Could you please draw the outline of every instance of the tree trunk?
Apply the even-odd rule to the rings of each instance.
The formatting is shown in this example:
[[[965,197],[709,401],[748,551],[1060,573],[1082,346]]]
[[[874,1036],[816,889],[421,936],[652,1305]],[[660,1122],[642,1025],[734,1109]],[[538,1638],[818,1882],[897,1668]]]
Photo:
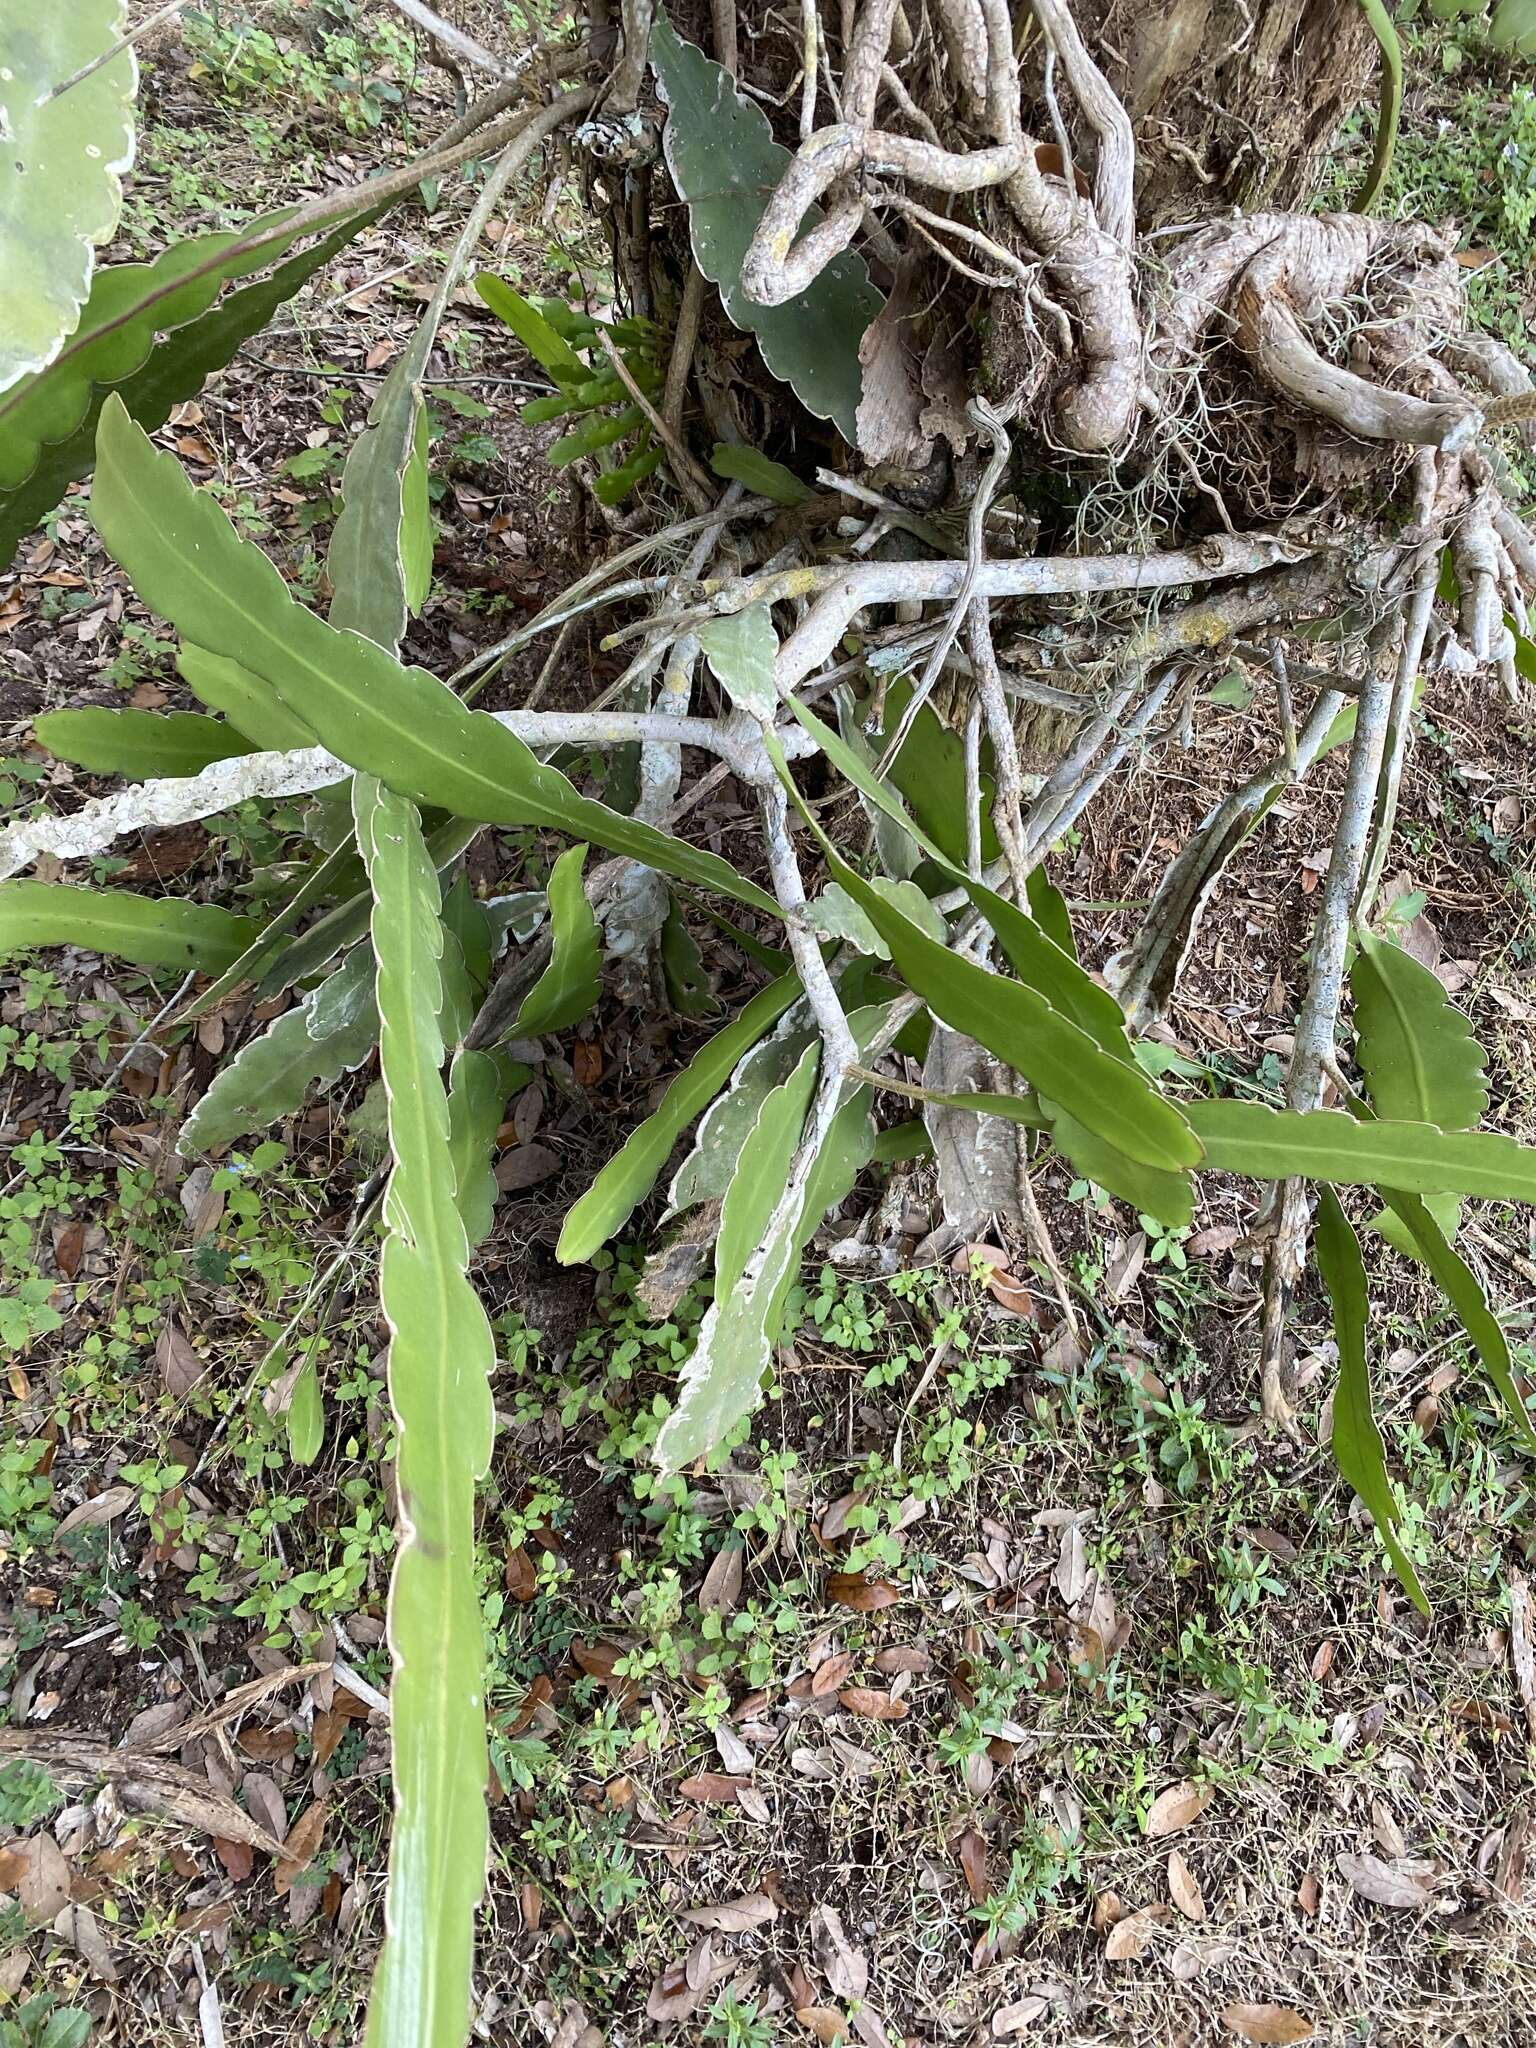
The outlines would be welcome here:
[[[1110,0],[1099,11],[1106,72],[1124,100],[1136,129],[1139,163],[1138,205],[1144,222],[1162,224],[1196,207],[1301,208],[1313,199],[1331,167],[1333,141],[1342,123],[1362,102],[1375,107],[1380,54],[1360,0],[1175,0]]]

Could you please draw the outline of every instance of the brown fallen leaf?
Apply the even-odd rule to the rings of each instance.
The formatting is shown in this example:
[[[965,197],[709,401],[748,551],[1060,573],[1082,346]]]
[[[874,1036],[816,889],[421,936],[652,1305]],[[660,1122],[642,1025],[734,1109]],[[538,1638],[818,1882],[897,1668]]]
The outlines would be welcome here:
[[[847,2020],[839,2010],[829,2007],[808,2005],[796,2008],[795,2017],[799,2024],[808,2030],[823,2048],[837,2048],[848,2041],[849,2029]]]
[[[812,1944],[819,1964],[834,1995],[840,1999],[863,2001],[868,1989],[868,1964],[862,1952],[849,1940],[840,1916],[834,1908],[824,1905],[816,1907],[811,1917],[810,1929]]]
[[[855,1491],[841,1496],[830,1505],[822,1516],[818,1530],[820,1541],[829,1546],[839,1540],[846,1532],[848,1518],[855,1509],[863,1505],[868,1498],[867,1492]]]
[[[837,1696],[839,1705],[854,1714],[866,1718],[885,1721],[898,1721],[906,1718],[908,1711],[907,1702],[882,1689],[857,1686],[841,1688]]]
[[[987,1849],[984,1837],[975,1828],[968,1828],[961,1835],[956,1845],[956,1851],[971,1899],[977,1905],[984,1903],[989,1894],[986,1866],[987,1860]]]
[[[1115,1962],[1139,1959],[1145,1952],[1155,1927],[1167,1910],[1153,1907],[1133,1912],[1121,1919],[1110,1929],[1105,1945],[1104,1953],[1106,1961]]]
[[[532,1186],[547,1178],[559,1168],[561,1158],[555,1151],[538,1141],[515,1146],[501,1154],[494,1169],[494,1177],[501,1193],[515,1193]]]
[[[324,1830],[326,1811],[324,1802],[316,1799],[300,1816],[289,1831],[283,1843],[282,1853],[274,1873],[274,1889],[278,1896],[286,1895],[298,1875],[309,1866],[318,1851]]]
[[[506,1733],[510,1736],[520,1735],[530,1726],[541,1708],[548,1707],[553,1698],[553,1684],[548,1674],[539,1672],[531,1681],[522,1701],[506,1727]]]
[[[570,1656],[586,1675],[600,1680],[609,1692],[626,1705],[638,1697],[639,1689],[634,1680],[618,1675],[616,1665],[627,1654],[623,1646],[608,1640],[601,1640],[589,1645],[577,1640],[571,1641]]]
[[[755,1768],[755,1758],[751,1750],[726,1722],[719,1722],[712,1732],[722,1768],[730,1775],[750,1778]]]
[[[538,1584],[537,1570],[525,1547],[519,1543],[508,1552],[503,1573],[505,1587],[515,1603],[528,1604],[536,1597]]]
[[[766,1892],[753,1892],[714,1904],[707,1904],[683,1910],[679,1917],[686,1922],[715,1932],[740,1933],[773,1922],[778,1916],[778,1909]]]
[[[1049,2011],[1049,2000],[1041,1994],[1030,1994],[1024,1998],[997,2010],[991,2019],[991,2033],[997,2039],[1013,2039],[1021,2036]]]
[[[1243,2040],[1256,2044],[1294,2044],[1308,2039],[1317,2032],[1316,2023],[1294,2009],[1269,2003],[1235,2003],[1226,2007],[1221,2016],[1223,2027]]]
[[[748,1777],[706,1771],[687,1778],[680,1783],[677,1789],[681,1798],[698,1802],[734,1805],[741,1791],[751,1784]]]
[[[864,2048],[893,2048],[893,2044],[880,2016],[870,2004],[856,2007],[851,2017],[852,2030]]]
[[[601,1046],[596,1040],[582,1040],[576,1042],[572,1055],[572,1071],[577,1084],[584,1088],[592,1088],[601,1078],[604,1068]]]
[[[924,1673],[930,1668],[931,1659],[928,1649],[922,1644],[890,1646],[877,1652],[873,1659],[874,1668],[883,1675],[893,1675],[905,1672]]]
[[[16,1896],[28,1923],[34,1926],[50,1924],[69,1903],[70,1893],[69,1869],[61,1850],[51,1834],[43,1832],[31,1838],[27,1845],[27,1866],[17,1879]]]
[[[137,1489],[128,1485],[121,1484],[108,1487],[99,1494],[81,1502],[59,1522],[55,1535],[61,1536],[76,1528],[103,1526],[136,1504],[138,1498]]]
[[[339,1709],[334,1708],[315,1714],[311,1731],[313,1759],[321,1767],[327,1766],[340,1744],[350,1724],[351,1717]]]
[[[1318,1879],[1312,1871],[1308,1870],[1302,1877],[1297,1893],[1297,1904],[1308,1917],[1316,1917],[1320,1900],[1320,1887]]]
[[[1035,1316],[1035,1305],[1029,1289],[1009,1269],[1007,1253],[998,1246],[988,1243],[966,1243],[957,1248],[950,1261],[951,1270],[962,1277],[977,1275],[1000,1305],[1016,1316],[1028,1318]]]
[[[1431,1889],[1421,1877],[1394,1867],[1374,1855],[1341,1853],[1335,1860],[1340,1871],[1354,1892],[1372,1902],[1396,1910],[1420,1910],[1427,1904],[1431,1896]]]
[[[811,1676],[810,1695],[815,1698],[824,1698],[837,1691],[852,1669],[854,1660],[851,1653],[845,1651],[836,1653],[824,1659]]]
[[[702,1612],[726,1615],[733,1613],[738,1603],[743,1581],[744,1547],[740,1544],[729,1544],[717,1552],[707,1571],[699,1593],[698,1603]]]
[[[1463,1697],[1447,1701],[1447,1711],[1455,1718],[1494,1734],[1511,1734],[1515,1724],[1510,1715],[1485,1700]]]
[[[155,1360],[168,1393],[176,1400],[184,1399],[203,1379],[207,1364],[197,1353],[186,1336],[174,1320],[168,1320],[162,1328],[155,1347]]]
[[[1214,1796],[1214,1784],[1182,1781],[1166,1788],[1155,1798],[1148,1816],[1147,1835],[1154,1839],[1163,1838],[1191,1826],[1204,1812]]]
[[[10,1843],[0,1847],[0,1892],[14,1892],[21,1877],[28,1868],[30,1859],[25,1841]]]
[[[297,1746],[297,1730],[285,1727],[273,1729],[252,1725],[242,1730],[237,1738],[240,1749],[249,1756],[263,1762],[283,1760],[293,1755]]]
[[[242,1882],[251,1875],[254,1864],[254,1852],[249,1844],[215,1836],[212,1840],[213,1849],[221,1865],[229,1877],[236,1882]]]
[[[1202,1891],[1184,1859],[1177,1850],[1170,1852],[1167,1874],[1170,1898],[1173,1904],[1186,1919],[1195,1922],[1204,1920],[1206,1912]]]
[[[690,2018],[698,2002],[698,1992],[689,1984],[683,1966],[674,1964],[668,1966],[653,1983],[646,2003],[646,2016],[656,2024],[665,2024]]]
[[[116,1984],[120,1975],[97,1917],[88,1906],[68,1904],[57,1916],[52,1925],[52,1934],[72,1947],[83,1957],[97,1980]]]
[[[1094,1932],[1105,1933],[1126,1916],[1127,1910],[1120,1896],[1112,1891],[1104,1891],[1095,1895],[1092,1902],[1090,1918]]]
[[[71,1219],[60,1226],[54,1233],[53,1246],[55,1261],[64,1279],[73,1280],[77,1275],[84,1249],[84,1222],[78,1219]]]
[[[1296,1544],[1280,1532],[1266,1527],[1251,1527],[1245,1533],[1254,1546],[1283,1561],[1294,1560],[1299,1554]]]
[[[837,1572],[828,1575],[824,1588],[827,1601],[861,1613],[875,1613],[895,1604],[901,1598],[896,1588],[881,1580],[866,1580],[861,1573]]]
[[[290,1829],[284,1798],[274,1779],[265,1773],[247,1771],[243,1779],[241,1789],[245,1806],[251,1815],[281,1844]]]

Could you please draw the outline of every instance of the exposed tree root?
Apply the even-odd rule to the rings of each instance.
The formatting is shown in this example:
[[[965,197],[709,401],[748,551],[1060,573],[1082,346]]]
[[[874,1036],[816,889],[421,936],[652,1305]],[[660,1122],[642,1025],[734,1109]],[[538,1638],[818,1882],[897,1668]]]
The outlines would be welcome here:
[[[659,610],[608,639],[643,643],[627,675],[647,682],[673,644],[665,706],[676,739],[690,739],[694,636],[705,620],[760,604],[777,610],[779,696],[817,699],[862,676],[880,699],[891,671],[912,672],[903,732],[926,701],[941,705],[965,750],[967,866],[978,872],[987,821],[1001,851],[986,880],[1022,902],[1033,866],[1126,766],[1186,724],[1202,668],[1249,635],[1274,678],[1277,742],[1270,764],[1217,804],[1166,870],[1144,924],[1110,974],[1134,1025],[1148,1025],[1171,1000],[1204,904],[1275,793],[1307,775],[1346,700],[1358,704],[1344,806],[1322,895],[1288,1089],[1293,1108],[1315,1108],[1333,1064],[1351,920],[1369,913],[1385,862],[1442,554],[1448,550],[1458,583],[1454,630],[1435,657],[1517,693],[1513,634],[1536,587],[1536,543],[1502,495],[1496,433],[1513,426],[1536,446],[1536,393],[1509,351],[1470,330],[1452,241],[1427,227],[1339,213],[1210,210],[1219,179],[1164,123],[1159,148],[1194,171],[1191,211],[1152,222],[1137,219],[1137,125],[1120,89],[1128,59],[1086,36],[1069,0],[1033,0],[1023,22],[1003,0],[855,0],[836,11],[807,2],[787,21],[712,8],[715,56],[750,79],[790,155],[741,261],[743,294],[761,306],[786,306],[855,242],[891,299],[865,337],[859,453],[886,473],[817,472],[828,496],[777,516],[736,514],[737,572],[707,582],[646,578]],[[805,911],[806,886],[782,795],[741,761],[739,728],[719,720],[711,745],[754,785],[776,890],[832,1070],[865,1075]],[[1273,1200],[1259,1379],[1265,1421],[1292,1421],[1285,1333],[1310,1227],[1304,1188],[1287,1183]],[[678,484],[701,509],[706,481],[690,441],[689,378],[708,304],[696,269],[676,269],[677,338],[655,427]],[[1077,492],[1076,549],[1036,538],[1009,484],[1009,464],[1032,457]],[[600,105],[630,111],[649,0],[624,0],[624,44]],[[1287,638],[1303,619],[1350,608],[1353,636],[1323,668]],[[960,277],[978,301],[981,365],[933,312]],[[701,423],[718,438],[753,438],[726,397],[700,377]],[[957,948],[988,944],[958,890],[934,901],[958,915]],[[646,734],[658,792],[674,794],[677,751]],[[1025,747],[1020,708],[1053,721],[1050,748]],[[995,790],[988,822],[980,795],[982,746],[990,745]],[[1379,187],[1393,122],[1387,106],[1369,184]],[[1300,7],[1276,0],[1271,13],[1299,35]],[[1344,9],[1358,56],[1369,26]]]

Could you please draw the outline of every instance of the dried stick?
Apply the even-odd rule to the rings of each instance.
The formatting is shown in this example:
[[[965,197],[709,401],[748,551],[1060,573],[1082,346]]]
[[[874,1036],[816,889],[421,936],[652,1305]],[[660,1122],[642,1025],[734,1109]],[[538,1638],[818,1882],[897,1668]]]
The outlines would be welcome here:
[[[713,506],[715,495],[699,466],[673,428],[641,389],[610,335],[599,325],[596,331],[600,345],[631,399],[643,413],[652,429],[667,449],[677,481],[697,514]]]
[[[1419,668],[1432,614],[1437,580],[1433,561],[1426,565],[1411,601],[1406,624],[1404,647],[1394,683],[1375,809],[1370,856],[1354,905],[1354,916],[1360,924],[1368,922],[1386,862],[1396,818],[1401,778],[1411,731],[1412,713]]]
[[[0,832],[0,880],[15,875],[45,853],[63,861],[88,858],[129,833],[165,828],[216,815],[254,798],[286,798],[326,787],[353,774],[349,764],[320,746],[300,750],[255,752],[218,761],[193,776],[155,779],[89,802],[69,816],[24,820]],[[674,717],[662,712],[575,712],[509,711],[490,715],[532,747],[555,748],[571,744],[604,748],[637,742],[696,746],[717,755],[747,782],[761,782],[769,772],[750,720]],[[781,742],[792,759],[814,751],[814,742],[795,725],[780,733]]]
[[[777,672],[780,691],[787,692],[823,665],[860,612],[874,603],[953,601],[965,590],[973,598],[1014,598],[1145,590],[1248,576],[1294,561],[1300,551],[1294,544],[1266,535],[1211,535],[1191,548],[1160,553],[988,559],[973,569],[969,560],[844,564],[758,575],[706,588],[710,613],[732,613],[753,604],[793,597],[811,598],[810,611],[781,646]],[[1206,644],[1180,635],[1194,632],[1194,615],[1205,608],[1193,606],[1181,625],[1169,627],[1170,646]],[[1235,607],[1232,631],[1256,622],[1249,604]],[[1158,658],[1157,627],[1148,627],[1148,659]],[[1257,611],[1259,621],[1275,615],[1270,609]],[[1322,582],[1341,580],[1337,569]]]
[[[395,9],[427,32],[434,40],[473,67],[503,78],[507,77],[508,67],[506,63],[465,31],[446,20],[420,0],[389,0]]]
[[[1339,821],[1332,846],[1312,947],[1308,988],[1297,1020],[1286,1097],[1291,1110],[1306,1111],[1319,1107],[1327,1064],[1333,1059],[1351,921],[1365,863],[1394,697],[1406,675],[1410,690],[1423,640],[1413,629],[1423,601],[1425,622],[1433,584],[1424,600],[1422,583],[1413,598],[1394,683],[1373,662],[1361,693]],[[1280,1183],[1276,1231],[1266,1260],[1260,1364],[1261,1415],[1266,1426],[1295,1430],[1285,1337],[1295,1290],[1304,1266],[1310,1217],[1304,1180],[1290,1179]]]
[[[689,378],[701,323],[705,289],[704,277],[690,256],[679,308],[663,397],[662,416],[670,432],[680,439]]]

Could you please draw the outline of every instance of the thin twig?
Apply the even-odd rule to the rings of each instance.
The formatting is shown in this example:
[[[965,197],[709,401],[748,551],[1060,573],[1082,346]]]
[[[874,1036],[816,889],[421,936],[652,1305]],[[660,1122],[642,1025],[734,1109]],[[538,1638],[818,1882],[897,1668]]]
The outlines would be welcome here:
[[[1437,582],[1437,567],[1430,562],[1423,571],[1409,608],[1403,653],[1394,684],[1374,818],[1371,851],[1353,910],[1357,921],[1364,923],[1369,919],[1384,870],[1395,822],[1403,768],[1412,727],[1412,712],[1425,639],[1432,615]]]
[[[110,47],[53,88],[48,98],[57,99],[111,63],[146,37],[156,28],[190,4],[190,0],[167,0],[167,4],[128,32]]]
[[[599,324],[596,331],[599,343],[619,379],[669,453],[677,481],[696,511],[700,513],[712,506],[716,495],[701,469],[677,433],[642,390],[609,333]]]
[[[449,22],[420,0],[388,0],[390,4],[428,33],[441,45],[463,59],[467,64],[501,78],[506,78],[509,66],[505,62],[462,29]]]
[[[979,397],[967,405],[967,416],[990,436],[992,448],[968,509],[965,569],[951,611],[929,656],[921,678],[905,706],[896,730],[876,771],[883,775],[907,738],[919,712],[931,692],[971,605],[983,562],[986,515],[1009,462],[1011,447],[1002,416]]]
[[[1327,1064],[1333,1059],[1351,921],[1367,855],[1395,685],[1372,661],[1360,699],[1339,821],[1331,848],[1312,947],[1307,991],[1297,1018],[1287,1089],[1288,1107],[1300,1112],[1320,1105]],[[1260,1368],[1261,1414],[1266,1426],[1295,1430],[1285,1342],[1295,1290],[1304,1265],[1310,1218],[1305,1181],[1290,1178],[1279,1185],[1275,1234],[1265,1263]],[[1413,598],[1397,669],[1397,681],[1416,672],[1423,637],[1412,630],[1421,608],[1422,581]]]

